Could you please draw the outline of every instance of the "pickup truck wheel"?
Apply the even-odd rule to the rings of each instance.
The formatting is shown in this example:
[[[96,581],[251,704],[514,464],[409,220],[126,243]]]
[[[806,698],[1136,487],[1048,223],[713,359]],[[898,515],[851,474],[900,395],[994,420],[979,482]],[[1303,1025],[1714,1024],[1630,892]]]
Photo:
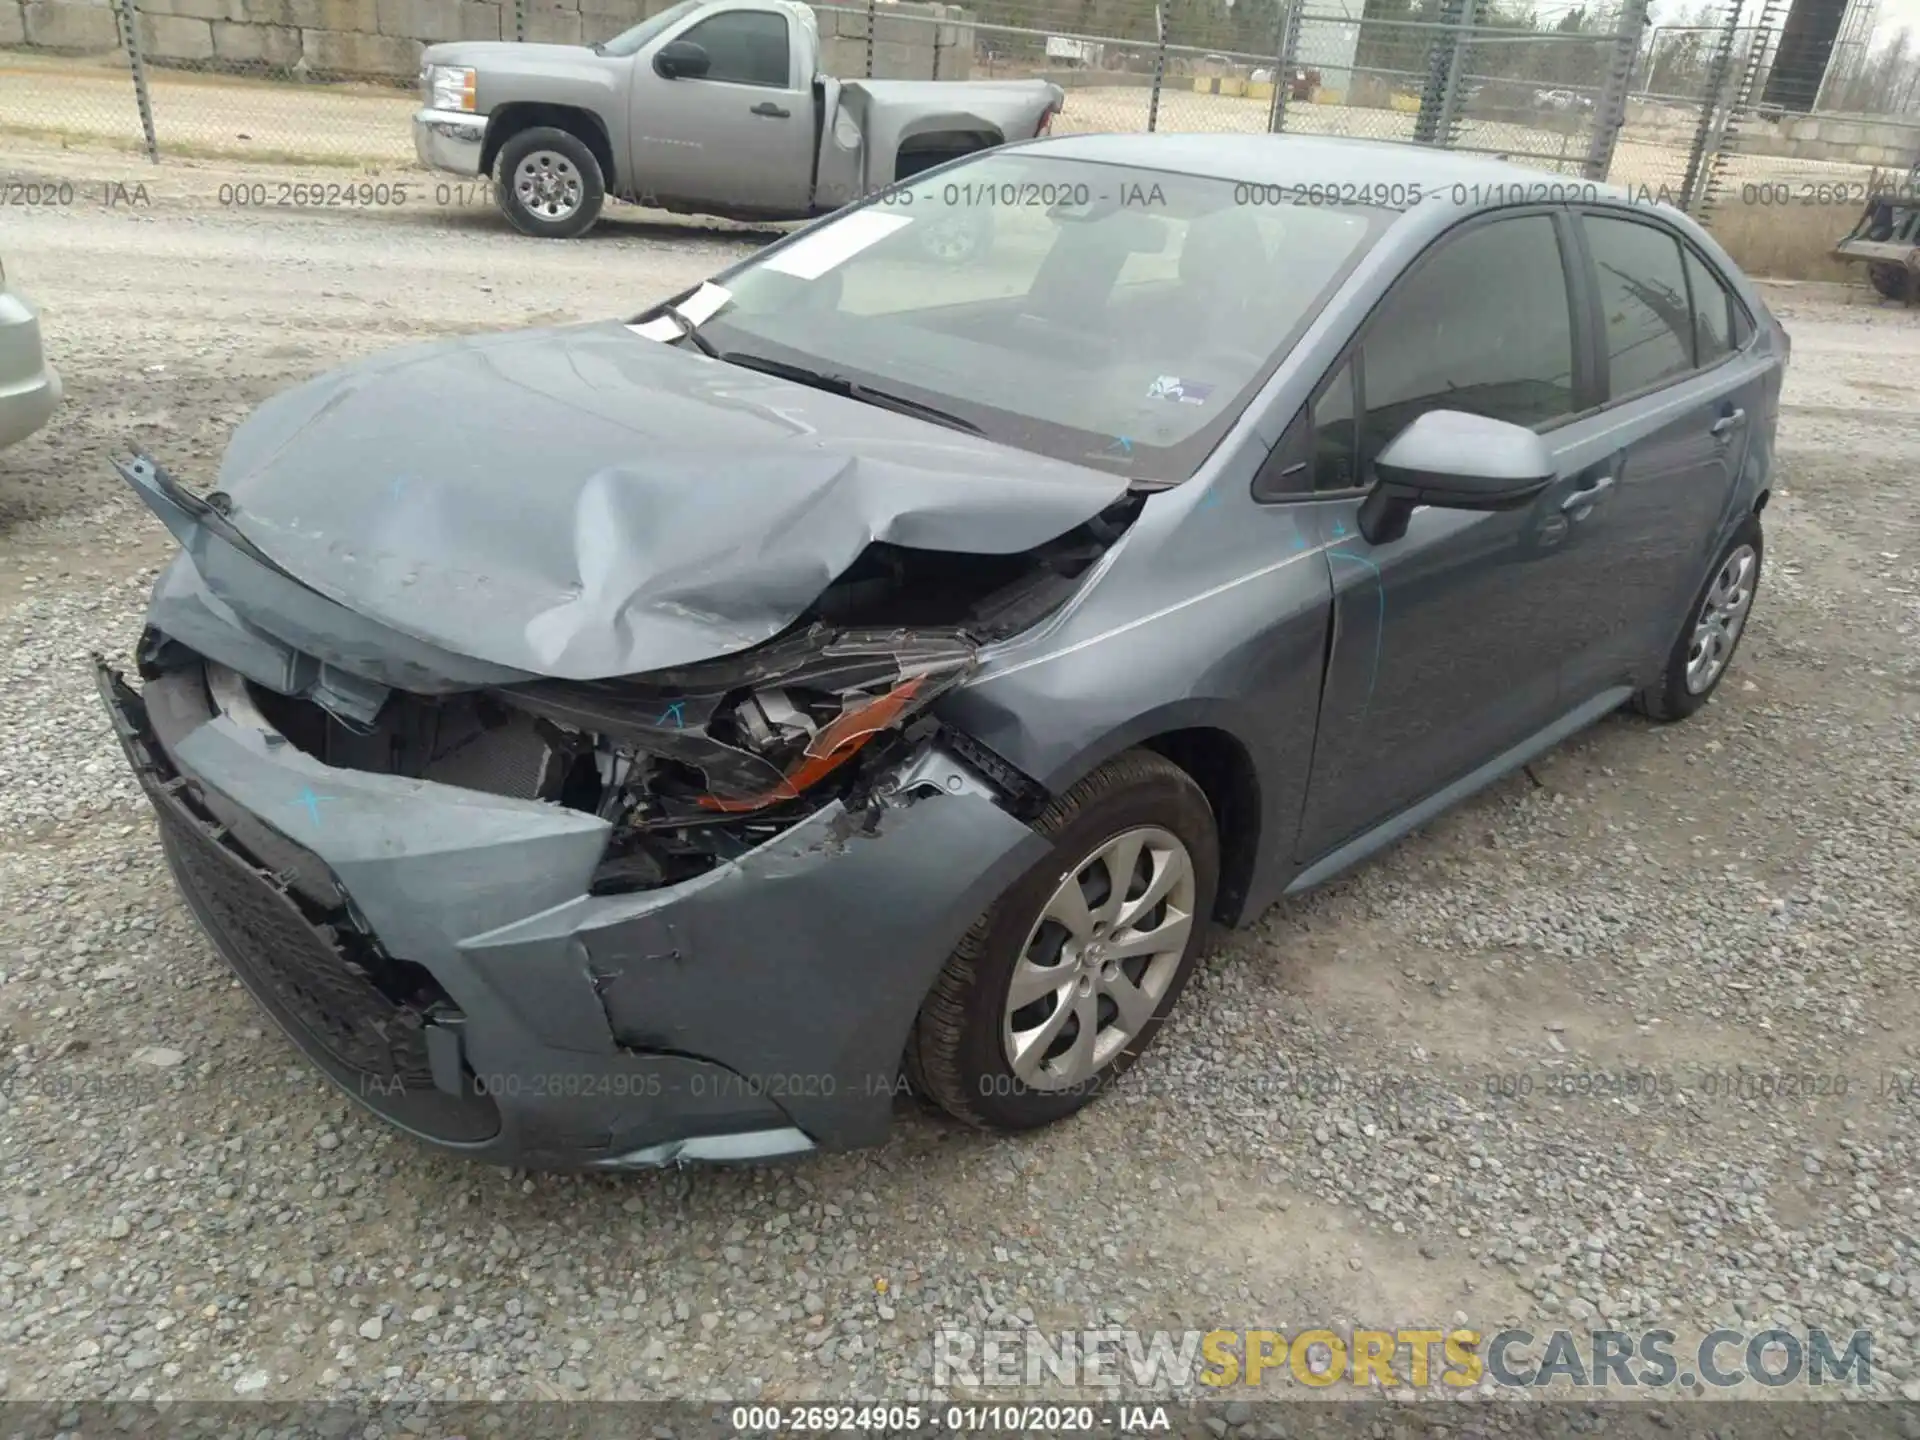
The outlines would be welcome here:
[[[958,210],[923,222],[917,234],[922,254],[937,263],[956,266],[967,263],[991,245],[993,234],[991,212],[984,207]]]
[[[538,126],[515,135],[502,146],[497,162],[496,190],[503,213],[520,232],[540,238],[568,239],[583,235],[598,219],[605,202],[605,180],[599,163],[586,143],[566,130]]]

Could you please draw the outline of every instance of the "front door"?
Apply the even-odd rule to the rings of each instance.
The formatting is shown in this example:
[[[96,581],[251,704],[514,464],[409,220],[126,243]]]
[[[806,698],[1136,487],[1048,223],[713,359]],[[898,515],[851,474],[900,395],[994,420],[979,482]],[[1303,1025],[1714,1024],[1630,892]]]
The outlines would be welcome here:
[[[721,9],[664,35],[636,56],[629,123],[635,200],[678,201],[691,207],[783,218],[801,218],[810,210],[815,134],[812,76],[798,74],[799,58],[808,48],[795,45],[790,17],[776,10]],[[653,67],[653,57],[663,45],[689,41],[705,50],[709,66],[705,76],[665,79]]]
[[[1592,403],[1593,367],[1575,325],[1577,251],[1568,214],[1541,208],[1472,222],[1444,237],[1401,279],[1367,322],[1348,358],[1323,387],[1306,416],[1321,536],[1335,592],[1334,630],[1297,857],[1314,860],[1549,726],[1565,708],[1559,673],[1564,653],[1587,638],[1583,610],[1604,581],[1564,539],[1580,494],[1614,461],[1604,444],[1569,422]],[[1544,434],[1555,456],[1561,478],[1525,510],[1487,514],[1418,508],[1403,538],[1375,547],[1358,534],[1357,511],[1377,454],[1412,420],[1433,409],[1463,410],[1526,425]]]

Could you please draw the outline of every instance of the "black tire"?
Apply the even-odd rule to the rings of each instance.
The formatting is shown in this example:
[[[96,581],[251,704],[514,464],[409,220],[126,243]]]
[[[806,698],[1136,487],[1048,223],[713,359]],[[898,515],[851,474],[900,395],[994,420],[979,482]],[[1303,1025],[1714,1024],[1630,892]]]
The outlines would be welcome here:
[[[1704,706],[1729,671],[1756,599],[1764,561],[1764,544],[1759,516],[1750,514],[1720,550],[1692,601],[1658,681],[1635,695],[1633,705],[1640,713],[1657,722],[1669,723],[1687,718]],[[1703,687],[1696,691],[1688,686],[1688,668],[1694,653],[1694,634],[1722,572],[1744,547],[1752,550],[1752,565],[1741,622],[1717,669]]]
[[[1913,272],[1905,266],[1889,262],[1869,262],[1868,275],[1873,288],[1884,298],[1903,303],[1913,298],[1914,286]]]
[[[1157,753],[1135,749],[1109,762],[1054,800],[1035,825],[1055,842],[1052,853],[1008,889],[961,940],[924,1003],[910,1037],[906,1068],[915,1090],[957,1119],[980,1128],[1020,1132],[1053,1123],[1081,1109],[1128,1069],[1151,1043],[1205,949],[1220,869],[1216,821],[1204,794],[1188,774]],[[1151,1018],[1091,1077],[1065,1088],[1034,1089],[1016,1077],[1007,1058],[1002,1029],[1014,971],[1056,890],[1078,862],[1081,874],[1091,874],[1104,843],[1143,826],[1155,828],[1179,840],[1191,864],[1193,921],[1186,942]],[[1096,1008],[1112,1003],[1096,997]]]
[[[535,238],[570,239],[585,234],[596,222],[604,207],[606,195],[604,172],[590,147],[579,137],[561,128],[533,127],[514,135],[502,146],[495,163],[494,180],[499,206],[514,228]],[[577,183],[578,202],[563,214],[543,212],[522,195],[516,176],[523,162],[543,156],[552,157],[552,165],[541,167],[552,174],[551,184],[562,189]]]

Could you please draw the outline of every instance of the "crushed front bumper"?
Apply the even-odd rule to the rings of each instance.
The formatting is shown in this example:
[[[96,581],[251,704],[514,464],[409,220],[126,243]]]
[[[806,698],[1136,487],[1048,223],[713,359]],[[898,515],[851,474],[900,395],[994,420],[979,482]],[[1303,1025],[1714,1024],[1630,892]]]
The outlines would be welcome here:
[[[459,111],[447,111],[428,108],[417,111],[412,120],[413,135],[417,158],[427,168],[470,177],[480,175],[488,117]]]
[[[987,783],[939,749],[923,753],[867,826],[833,802],[762,847],[679,886],[610,897],[588,893],[609,833],[603,821],[580,812],[393,776],[327,767],[245,714],[217,711],[199,666],[166,672],[136,693],[98,660],[98,684],[122,744],[158,815],[164,851],[189,906],[241,980],[309,1058],[359,1102],[428,1142],[492,1163],[563,1169],[753,1158],[874,1143],[887,1133],[908,1027],[946,956],[981,910],[1045,851],[1045,841],[1000,807]]]

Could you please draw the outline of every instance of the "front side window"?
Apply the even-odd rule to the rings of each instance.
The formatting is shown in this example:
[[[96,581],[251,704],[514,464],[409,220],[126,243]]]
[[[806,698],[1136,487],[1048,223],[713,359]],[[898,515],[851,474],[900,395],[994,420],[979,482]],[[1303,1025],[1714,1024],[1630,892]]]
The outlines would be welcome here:
[[[1583,221],[1594,266],[1608,366],[1608,395],[1614,399],[1633,394],[1690,371],[1694,365],[1694,327],[1679,239],[1662,228],[1634,221],[1589,215]]]
[[[715,278],[732,298],[700,331],[718,350],[827,373],[938,407],[998,442],[1155,483],[1175,483],[1192,475],[1391,217],[1385,210],[1251,204],[1233,181],[1030,153],[1000,152],[909,182]]]
[[[738,10],[720,13],[692,27],[680,39],[703,47],[709,58],[709,67],[702,79],[785,89],[790,83],[788,25],[784,15],[763,11]]]
[[[702,7],[706,0],[681,0],[675,4],[596,47],[597,52],[604,55],[620,57],[632,56],[658,35],[664,33],[685,17]]]
[[[1573,334],[1568,290],[1555,225],[1547,215],[1528,215],[1481,224],[1446,242],[1395,289],[1369,323],[1363,345],[1362,470],[1407,424],[1432,409],[1460,410],[1536,429],[1575,411]]]

